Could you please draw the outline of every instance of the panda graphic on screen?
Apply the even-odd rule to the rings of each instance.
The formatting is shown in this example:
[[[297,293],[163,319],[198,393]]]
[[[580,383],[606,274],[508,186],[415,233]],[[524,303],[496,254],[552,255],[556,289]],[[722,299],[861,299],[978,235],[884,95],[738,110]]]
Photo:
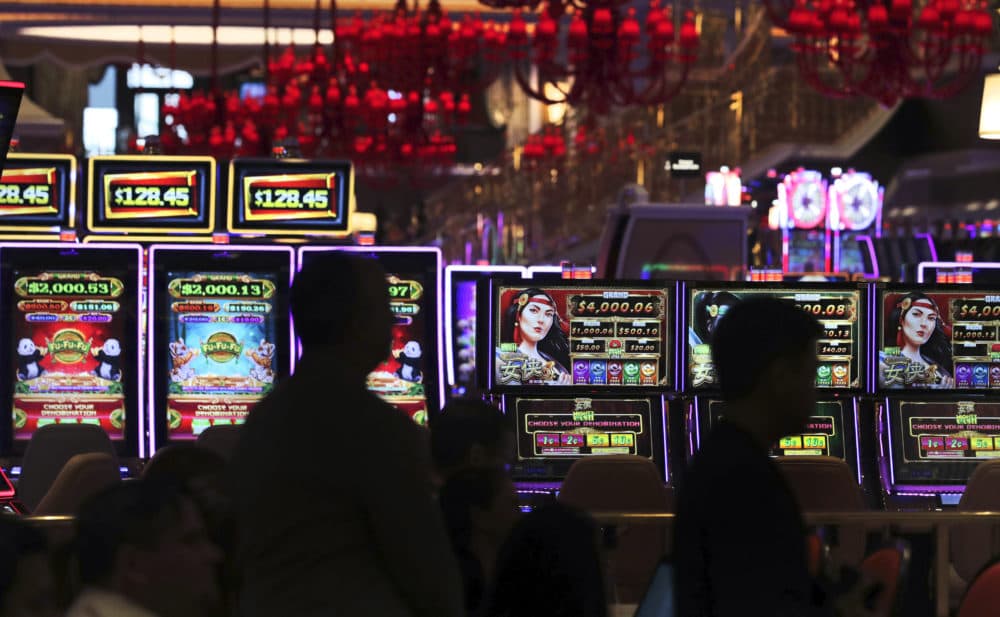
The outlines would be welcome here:
[[[99,363],[93,374],[101,378],[112,381],[119,381],[121,378],[121,370],[120,366],[121,358],[121,345],[117,338],[110,338],[105,341],[103,346],[99,348],[92,348],[92,352]]]
[[[25,380],[37,378],[45,372],[39,363],[46,355],[46,349],[37,347],[35,343],[29,338],[23,338],[19,340],[17,348],[17,361],[18,365],[17,376],[19,380]]]
[[[422,354],[422,350],[419,342],[410,340],[404,345],[403,349],[396,352],[396,358],[400,365],[396,372],[396,376],[406,381],[418,383],[422,381],[421,360]]]

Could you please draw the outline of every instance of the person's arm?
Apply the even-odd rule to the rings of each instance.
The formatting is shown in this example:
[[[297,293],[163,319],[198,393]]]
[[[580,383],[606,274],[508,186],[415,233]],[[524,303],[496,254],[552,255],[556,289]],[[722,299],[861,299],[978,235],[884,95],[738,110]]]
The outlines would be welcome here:
[[[401,426],[396,422],[409,422],[408,418],[394,419],[379,436],[390,448],[372,459],[368,482],[363,482],[360,488],[381,562],[398,592],[414,617],[459,617],[463,615],[462,588],[458,569],[437,503],[432,494],[428,446],[425,436],[416,426]]]

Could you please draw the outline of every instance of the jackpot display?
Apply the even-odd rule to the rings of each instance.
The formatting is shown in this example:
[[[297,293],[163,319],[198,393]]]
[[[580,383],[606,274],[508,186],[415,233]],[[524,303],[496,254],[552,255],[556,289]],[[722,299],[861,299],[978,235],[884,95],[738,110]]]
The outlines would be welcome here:
[[[792,301],[801,309],[815,316],[823,328],[822,338],[817,343],[818,364],[815,387],[826,389],[858,389],[862,387],[863,370],[862,307],[861,290],[857,288],[793,288],[763,287],[758,285],[746,287],[693,287],[689,289],[687,308],[687,370],[688,386],[693,389],[710,389],[718,386],[711,355],[712,336],[720,320],[739,302],[750,297],[768,296]]]
[[[134,450],[138,426],[128,426],[138,420],[140,403],[138,389],[141,352],[137,324],[140,248],[123,246],[100,249],[104,254],[94,256],[95,250],[57,249],[50,245],[20,246],[0,246],[3,259],[4,318],[3,331],[8,347],[3,360],[5,376],[1,382],[12,408],[12,442],[27,442],[38,428],[51,424],[90,424],[101,427],[114,442],[130,442],[124,450]]]
[[[536,475],[549,476],[562,476],[574,460],[585,457],[614,454],[631,454],[653,460],[658,458],[655,453],[657,447],[662,447],[662,426],[653,426],[652,419],[662,420],[660,399],[636,397],[607,398],[571,397],[504,397],[505,411],[516,419],[517,463],[514,470],[514,476]]]
[[[830,456],[847,460],[848,454],[845,444],[845,415],[843,401],[818,401],[814,413],[809,416],[804,428],[801,432],[783,437],[769,447],[769,455],[773,457],[786,456]],[[725,419],[724,402],[719,400],[708,400],[708,416],[712,426]]]
[[[970,400],[950,401],[902,400],[889,402],[891,421],[890,446],[895,483],[905,485],[965,483],[977,463],[1000,457],[1000,404],[994,401]]]
[[[286,235],[323,235],[341,237],[349,235],[350,200],[353,193],[353,176],[351,163],[344,161],[249,159],[235,159],[230,163],[229,180],[228,229],[233,233],[259,234],[270,233]]]
[[[216,163],[212,157],[152,156],[99,156],[88,159],[88,192],[87,227],[93,232],[165,233],[171,231],[191,233],[211,233],[214,229],[215,219]]]
[[[232,247],[204,248],[181,247],[175,250],[155,246],[152,255],[151,333],[154,343],[150,350],[154,407],[160,410],[155,420],[160,423],[158,440],[192,440],[212,425],[243,424],[254,404],[271,392],[288,373],[290,341],[286,299],[291,267],[290,249]]]
[[[408,415],[417,423],[422,425],[428,422],[428,414],[437,412],[441,407],[444,394],[440,363],[441,359],[439,323],[440,252],[436,249],[418,248],[401,249],[390,247],[377,248],[345,247],[335,249],[306,247],[300,250],[300,264],[305,265],[316,255],[329,250],[346,250],[376,259],[385,271],[391,311],[394,317],[390,354],[367,376],[367,389]]]
[[[14,231],[19,233],[46,232],[74,227],[76,158],[70,155],[41,155],[16,153],[8,156],[0,181],[0,231]]]
[[[1000,390],[1000,291],[962,290],[939,289],[882,289],[880,296],[880,337],[878,349],[878,384],[881,389]]]
[[[516,285],[501,284],[495,286],[496,312],[492,329],[493,383],[494,387],[541,386],[660,387],[670,385],[670,292],[665,288],[618,286],[604,287],[591,284],[533,287],[523,284]]]

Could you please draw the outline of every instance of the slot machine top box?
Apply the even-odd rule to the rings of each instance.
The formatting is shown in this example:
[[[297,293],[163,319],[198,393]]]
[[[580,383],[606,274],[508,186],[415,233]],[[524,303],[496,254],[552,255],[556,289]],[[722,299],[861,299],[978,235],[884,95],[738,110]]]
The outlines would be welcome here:
[[[88,159],[87,176],[87,228],[90,238],[101,240],[142,240],[164,242],[197,240],[196,236],[209,236],[215,229],[216,188],[217,168],[215,159],[208,156],[99,156]]]
[[[244,236],[318,237],[332,239],[346,239],[357,233],[372,231],[369,214],[355,212],[353,165],[348,161],[289,159],[262,159],[238,158],[230,161],[228,178],[227,225],[228,233]]]
[[[75,156],[60,154],[33,154],[11,153],[7,158],[0,181],[0,238],[27,240],[60,240],[68,233],[75,241],[76,188],[77,162]]]

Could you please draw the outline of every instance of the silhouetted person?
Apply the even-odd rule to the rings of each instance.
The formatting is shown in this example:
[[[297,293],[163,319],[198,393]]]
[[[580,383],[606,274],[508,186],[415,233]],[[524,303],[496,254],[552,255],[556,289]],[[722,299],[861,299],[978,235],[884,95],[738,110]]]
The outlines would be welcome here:
[[[80,580],[86,587],[73,604],[67,617],[197,617],[218,615],[221,607],[216,569],[222,554],[210,541],[201,516],[193,500],[174,487],[141,480],[134,480],[117,485],[94,496],[83,505],[77,518],[77,549]]]
[[[443,482],[451,475],[470,468],[508,468],[515,453],[515,437],[512,424],[506,420],[500,409],[481,400],[469,398],[453,399],[446,404],[441,413],[432,416],[429,423],[432,462],[439,480]]]
[[[561,504],[557,503],[541,507],[523,516],[515,525],[499,553],[492,588],[488,595],[485,617],[606,617],[608,613],[607,597],[602,569],[599,528],[588,515]]]
[[[776,465],[769,459],[768,448],[781,437],[801,431],[815,406],[816,343],[823,330],[815,319],[789,302],[775,299],[750,299],[735,305],[717,325],[712,343],[713,362],[726,407],[725,421],[715,426],[694,457],[680,489],[674,544],[678,617],[771,617],[833,614],[808,573],[806,558],[805,531],[798,504]]]
[[[518,516],[517,500],[515,488],[505,470],[495,467],[470,467],[449,476],[440,491],[439,499],[445,523],[462,575],[466,615],[476,615],[481,610],[488,580],[492,580],[498,552]]]
[[[294,375],[251,411],[232,464],[243,576],[241,611],[244,616],[456,617],[462,614],[461,583],[437,505],[433,499],[426,432],[405,415],[366,390],[366,375],[389,354],[393,321],[384,273],[375,261],[333,251],[309,262],[296,277],[289,302],[304,352]]]
[[[55,617],[60,614],[56,600],[57,595],[49,556],[47,539],[41,532],[13,515],[0,515],[0,617]]]

